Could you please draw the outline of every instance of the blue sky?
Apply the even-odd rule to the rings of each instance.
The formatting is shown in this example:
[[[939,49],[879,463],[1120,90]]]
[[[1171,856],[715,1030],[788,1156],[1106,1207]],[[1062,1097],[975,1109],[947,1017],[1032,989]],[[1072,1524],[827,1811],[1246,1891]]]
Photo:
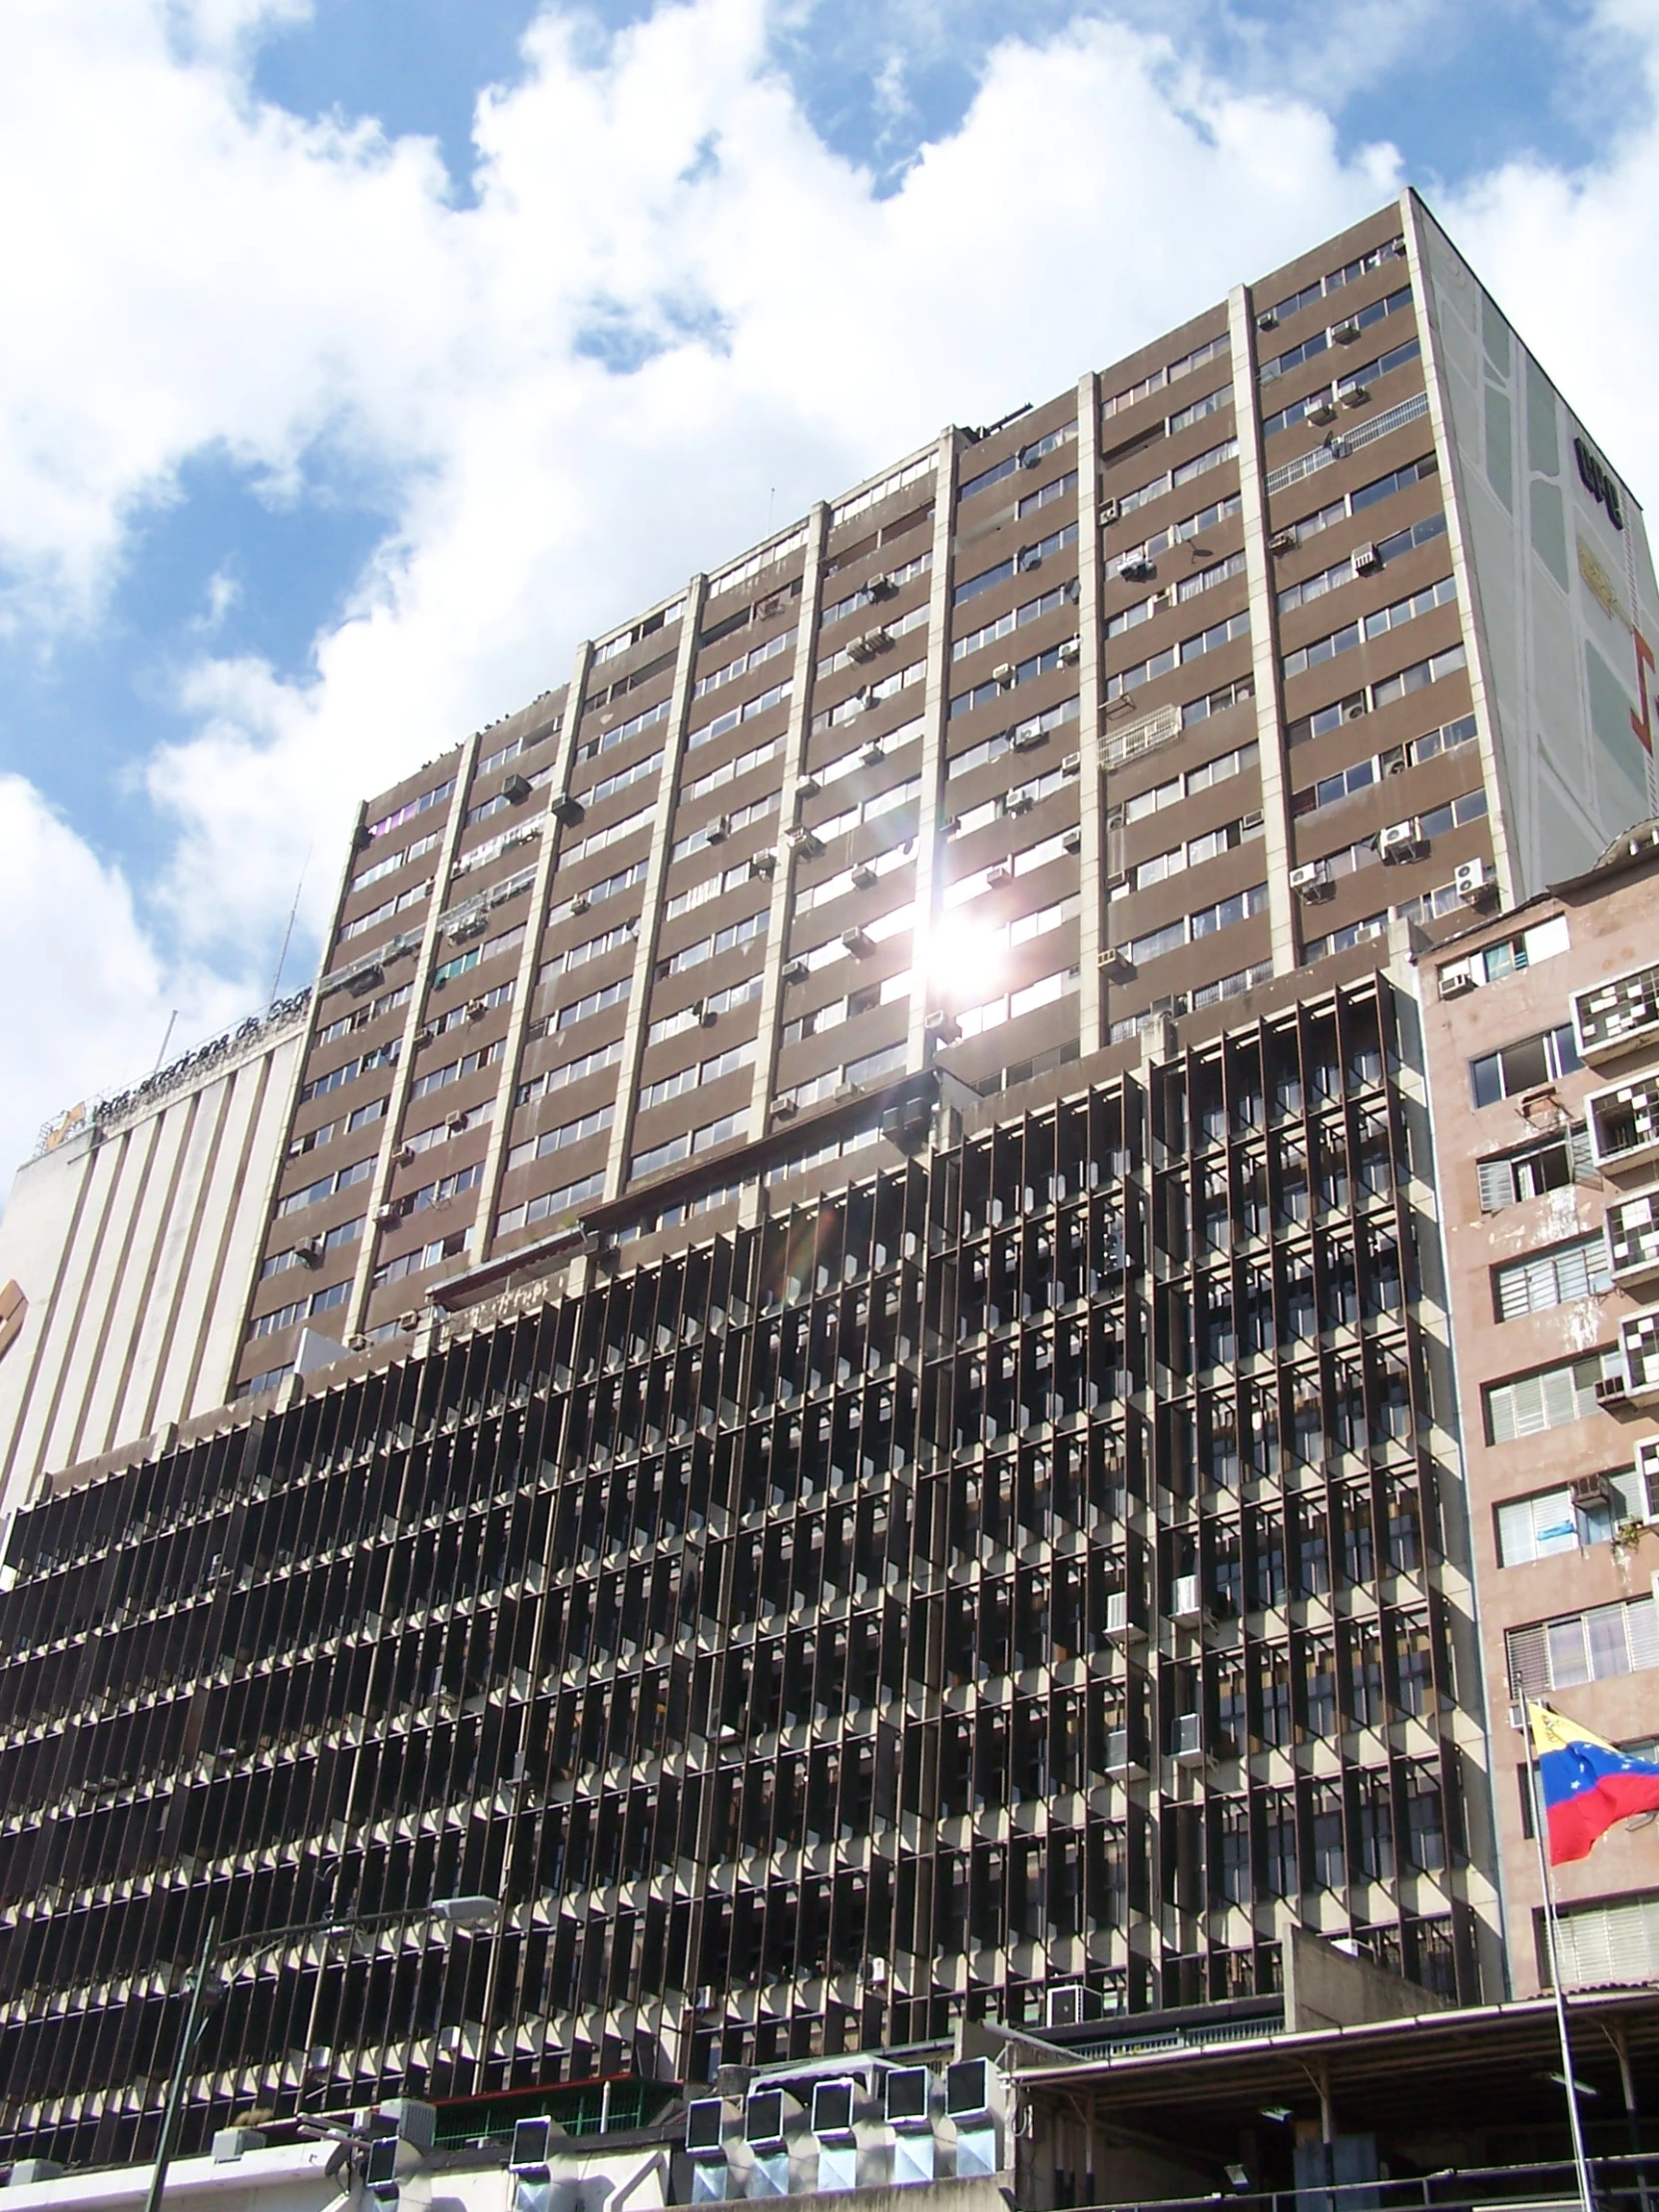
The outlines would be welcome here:
[[[302,873],[291,981],[309,970],[350,802],[564,675],[574,643],[937,429],[1038,397],[1372,207],[1405,179],[1419,183],[1642,489],[1646,347],[1618,293],[1624,272],[1656,266],[1655,0],[1548,6],[1513,0],[1075,6],[1058,0],[723,0],[543,9],[526,0],[23,0],[0,29],[0,184],[31,215],[20,263],[0,273],[12,358],[0,368],[0,859],[86,939],[5,984],[15,1063],[0,1079],[0,1148],[16,1156],[45,1112],[144,1063],[177,1006],[181,1039],[259,998]]]

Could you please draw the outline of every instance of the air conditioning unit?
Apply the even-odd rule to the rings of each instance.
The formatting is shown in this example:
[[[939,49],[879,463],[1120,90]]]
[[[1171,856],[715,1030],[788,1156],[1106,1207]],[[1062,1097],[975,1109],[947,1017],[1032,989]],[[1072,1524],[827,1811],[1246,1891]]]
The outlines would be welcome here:
[[[1056,665],[1063,667],[1075,666],[1080,657],[1080,639],[1072,638],[1062,642],[1056,651]]]
[[[1256,325],[1258,330],[1265,333],[1276,329],[1279,325],[1279,316],[1273,309],[1265,311],[1258,315]]]
[[[1086,1992],[1084,1986],[1075,1984],[1048,1988],[1044,1994],[1044,2023],[1050,2029],[1072,2027],[1082,2024],[1086,2016],[1085,2008]]]
[[[875,689],[870,687],[861,687],[854,696],[858,705],[863,712],[872,712],[882,704],[881,694]]]
[[[1329,392],[1321,394],[1306,410],[1306,419],[1314,424],[1324,425],[1336,421],[1337,411],[1335,403]]]
[[[1381,857],[1385,864],[1402,862],[1421,857],[1428,850],[1428,840],[1421,837],[1413,821],[1386,826],[1379,834],[1378,849]]]
[[[1359,383],[1353,383],[1344,387],[1339,395],[1342,406],[1351,410],[1359,408],[1369,403],[1371,395],[1368,387]]]
[[[1034,798],[1029,790],[1020,789],[1009,793],[1003,803],[1003,813],[1005,817],[1017,817],[1029,813],[1035,804]]]
[[[587,892],[579,891],[572,895],[569,904],[569,910],[572,915],[582,915],[590,910],[590,900]]]
[[[1600,1472],[1575,1478],[1571,1484],[1572,1503],[1576,1506],[1587,1510],[1610,1502],[1613,1494],[1611,1485],[1605,1473]]]
[[[1061,777],[1070,778],[1080,776],[1082,761],[1080,752],[1075,752],[1064,757],[1061,764]]]
[[[840,942],[847,952],[856,957],[863,957],[874,951],[874,940],[861,928],[851,927],[841,933]]]
[[[790,831],[788,840],[797,858],[810,859],[821,856],[825,849],[822,839],[812,830],[804,827],[798,827]]]
[[[1454,871],[1454,889],[1461,903],[1477,906],[1496,890],[1496,886],[1481,858],[1475,858],[1458,864]]]
[[[1120,504],[1116,498],[1106,498],[1101,502],[1098,512],[1098,522],[1101,527],[1106,527],[1114,524],[1119,520]]]
[[[409,1143],[405,1143],[398,1147],[392,1156],[393,1164],[400,1166],[410,1165],[417,1156],[414,1146]]]
[[[774,1123],[793,1119],[798,1111],[798,1102],[793,1095],[783,1095],[775,1101],[772,1111]]]
[[[468,1111],[458,1108],[446,1117],[445,1127],[451,1134],[463,1132],[469,1125],[470,1115]]]
[[[1289,876],[1289,886],[1307,902],[1316,903],[1329,899],[1334,893],[1335,886],[1325,861],[1320,860],[1299,865],[1291,869]]]
[[[1016,684],[1017,673],[1015,664],[1004,662],[995,666],[992,671],[992,680],[1002,689],[1012,688]]]
[[[1103,975],[1110,981],[1125,981],[1131,979],[1135,972],[1132,960],[1122,948],[1108,947],[1099,954],[1099,966]]]
[[[564,828],[573,828],[580,826],[585,819],[585,809],[580,801],[570,794],[562,794],[550,804],[549,811],[553,819]]]
[[[870,601],[883,601],[896,595],[898,586],[891,576],[883,573],[871,577],[864,588]]]
[[[724,842],[730,834],[731,827],[729,817],[721,816],[709,825],[706,831],[706,843],[713,844]]]
[[[1144,1767],[1133,1751],[1128,1730],[1118,1729],[1107,1732],[1104,1766],[1105,1772],[1110,1776],[1127,1779],[1144,1775]]]
[[[754,609],[754,619],[768,619],[774,616],[780,611],[782,604],[781,595],[774,594],[766,597],[757,602]]]
[[[1205,1612],[1200,1576],[1195,1572],[1173,1578],[1171,1585],[1169,1616],[1172,1620],[1189,1624],[1201,1622]]]
[[[1008,863],[997,863],[985,870],[985,883],[987,888],[994,889],[1004,887],[1014,880],[1013,869]]]
[[[1298,543],[1297,531],[1293,528],[1286,528],[1273,533],[1269,540],[1269,551],[1275,554],[1285,554],[1295,549]]]
[[[1203,1736],[1202,1716],[1196,1712],[1176,1715],[1174,1723],[1171,1751],[1177,1763],[1186,1766],[1201,1766],[1207,1761]]]
[[[323,1241],[320,1236],[312,1236],[299,1241],[293,1248],[296,1255],[306,1266],[314,1267],[320,1264],[324,1256]]]
[[[796,787],[797,801],[804,801],[821,796],[822,786],[815,776],[808,772],[802,776]]]
[[[1476,979],[1466,961],[1453,963],[1439,971],[1439,994],[1442,999],[1458,997],[1468,993],[1477,987]]]
[[[1074,826],[1063,832],[1061,840],[1063,850],[1071,854],[1080,853],[1082,842],[1082,830]]]
[[[1622,1410],[1629,1402],[1628,1377],[1622,1371],[1600,1377],[1595,1383],[1595,1394],[1597,1403],[1608,1409]]]
[[[412,1041],[414,1048],[418,1049],[430,1044],[434,1039],[436,1031],[432,1024],[422,1024],[415,1030]]]
[[[1356,576],[1362,576],[1382,569],[1382,563],[1379,549],[1375,542],[1367,542],[1355,548],[1352,555],[1352,566]]]
[[[1130,1597],[1128,1590],[1117,1590],[1106,1593],[1104,1632],[1109,1641],[1121,1643],[1145,1640],[1145,1629],[1131,1617]]]
[[[862,1977],[868,1987],[883,1987],[887,1985],[889,1975],[888,1962],[883,1956],[873,1955],[863,1960]]]
[[[718,1022],[718,1009],[706,1001],[700,1000],[694,1003],[698,1026],[705,1028],[712,1028]]]
[[[873,887],[879,880],[877,870],[866,861],[854,865],[849,872],[849,879],[852,885],[859,889],[867,889]]]
[[[1245,813],[1239,819],[1240,834],[1249,835],[1264,828],[1264,815],[1259,811],[1252,810]]]
[[[501,794],[511,805],[519,805],[530,798],[532,787],[528,779],[520,773],[514,773],[505,780],[501,788]]]
[[[1151,581],[1157,574],[1156,563],[1145,556],[1134,556],[1120,562],[1116,571],[1117,579],[1127,582],[1140,582]]]
[[[374,1222],[383,1227],[397,1223],[403,1218],[405,1210],[402,1200],[392,1199],[383,1202],[374,1209]]]
[[[1046,742],[1046,732],[1034,726],[1025,726],[1010,732],[1008,741],[1011,750],[1025,752],[1036,749]]]
[[[862,750],[860,758],[864,767],[873,767],[879,765],[885,758],[880,740],[876,740],[865,746]]]
[[[468,1020],[476,1020],[482,1018],[488,1010],[486,999],[482,996],[477,996],[466,1002],[465,1012]]]
[[[891,635],[885,627],[876,626],[865,632],[848,648],[849,656],[856,661],[866,661],[889,649],[892,643]]]
[[[1361,334],[1361,324],[1353,318],[1345,318],[1332,326],[1330,335],[1335,343],[1346,344],[1356,341]]]
[[[781,971],[782,981],[787,984],[798,984],[806,981],[811,971],[807,962],[803,959],[797,958],[786,962]]]
[[[957,1041],[961,1035],[959,1023],[953,1013],[943,1009],[935,1009],[925,1014],[923,1030],[940,1044],[948,1044]]]

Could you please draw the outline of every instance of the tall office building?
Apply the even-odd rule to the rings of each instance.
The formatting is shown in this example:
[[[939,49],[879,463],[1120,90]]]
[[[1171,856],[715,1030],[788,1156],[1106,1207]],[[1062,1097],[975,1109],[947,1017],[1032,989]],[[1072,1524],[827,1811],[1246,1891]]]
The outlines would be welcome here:
[[[222,1405],[229,1395],[243,1335],[243,1315],[283,1155],[306,1030],[307,993],[300,992],[184,1054],[134,1087],[78,1104],[44,1131],[38,1153],[18,1170],[0,1227],[0,1516],[31,1500],[51,1473],[160,1436],[171,1426]]]
[[[1528,1995],[1550,1979],[1526,1741],[1517,1724],[1526,1700],[1541,1698],[1605,1738],[1653,1757],[1659,1730],[1652,1675],[1659,1663],[1654,1593],[1659,1513],[1659,1196],[1653,1176],[1659,1153],[1659,837],[1652,824],[1617,841],[1594,869],[1466,933],[1425,963],[1424,1024],[1459,1382],[1469,1518],[1487,1673],[1496,1823],[1514,1989]],[[1659,1979],[1659,1893],[1649,1832],[1620,1829],[1555,1874],[1564,1982]]]
[[[149,2143],[183,2016],[179,1967],[214,1912],[232,1936],[407,1907],[401,1925],[253,1951],[203,2043],[190,2121],[389,2091],[475,2096],[625,2069],[662,2074],[930,2036],[984,2013],[1015,2022],[1271,1989],[1288,1926],[1316,1927],[1443,1990],[1496,1993],[1504,1965],[1418,1025],[1382,961],[1584,860],[1648,804],[1642,672],[1656,595],[1634,502],[1411,197],[1035,411],[934,445],[579,655],[570,682],[365,808],[339,894],[237,1370],[240,1401],[19,1518],[0,1604],[0,2150],[120,2157]],[[499,1897],[500,1924],[440,1946],[417,1908],[455,1891]]]
[[[819,1109],[931,1064],[979,1088],[1006,1088],[1072,1054],[1133,1056],[1148,1021],[1210,1008],[1380,937],[1392,915],[1433,923],[1488,886],[1507,903],[1584,864],[1649,805],[1648,637],[1659,633],[1653,574],[1636,503],[1413,195],[1044,404],[980,433],[957,430],[580,654],[568,683],[366,807],[316,996],[289,1152],[237,1377],[256,1391],[282,1378],[305,1326],[343,1344],[391,1339],[433,1286],[534,1254],[558,1228],[619,1204],[642,1235],[825,1157]]]

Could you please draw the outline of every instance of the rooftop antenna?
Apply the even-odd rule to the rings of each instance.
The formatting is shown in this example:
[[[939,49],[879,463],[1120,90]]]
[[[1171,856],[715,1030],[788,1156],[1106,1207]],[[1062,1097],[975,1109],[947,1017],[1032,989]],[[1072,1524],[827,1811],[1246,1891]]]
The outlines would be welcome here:
[[[159,1072],[163,1065],[178,1016],[178,1009],[174,1008],[171,1013],[153,1073]]]
[[[270,993],[270,999],[273,1004],[277,997],[281,975],[289,948],[305,873],[313,847],[308,846],[301,868],[283,935]]]

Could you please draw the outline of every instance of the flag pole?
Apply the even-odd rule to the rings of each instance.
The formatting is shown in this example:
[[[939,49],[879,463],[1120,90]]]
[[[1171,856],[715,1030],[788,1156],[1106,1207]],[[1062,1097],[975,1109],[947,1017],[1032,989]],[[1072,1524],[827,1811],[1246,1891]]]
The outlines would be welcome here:
[[[1551,1880],[1547,1835],[1547,1812],[1535,1750],[1532,1721],[1533,1701],[1523,1703],[1523,1722],[1534,1833],[1544,1905],[1546,1946],[1569,2119],[1573,2157],[1582,2212],[1596,2212],[1592,2179],[1585,2148],[1562,1979],[1554,1894]]]

